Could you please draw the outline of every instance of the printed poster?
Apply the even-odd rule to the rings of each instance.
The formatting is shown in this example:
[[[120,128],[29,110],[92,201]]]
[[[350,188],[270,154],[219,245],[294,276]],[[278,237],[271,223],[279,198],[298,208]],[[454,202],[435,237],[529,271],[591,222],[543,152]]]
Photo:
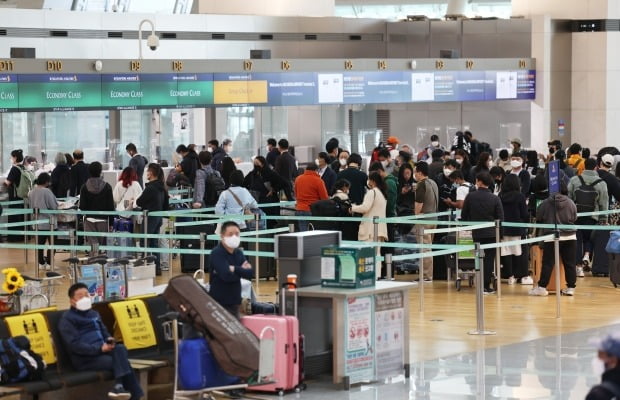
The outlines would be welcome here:
[[[375,350],[373,326],[373,296],[366,296],[362,297],[353,297],[347,299],[345,318],[346,323],[345,352],[345,375],[350,377],[350,383],[356,383],[364,381],[370,381],[375,379]]]
[[[404,315],[404,305],[403,292],[392,292],[375,295],[375,339],[377,380],[402,374],[404,365],[404,324],[405,320]]]

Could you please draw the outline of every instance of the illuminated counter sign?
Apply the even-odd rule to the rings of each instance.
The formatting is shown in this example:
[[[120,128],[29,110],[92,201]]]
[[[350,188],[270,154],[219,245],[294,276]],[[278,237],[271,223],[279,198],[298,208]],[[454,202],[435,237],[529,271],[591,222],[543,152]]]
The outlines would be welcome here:
[[[135,109],[141,106],[143,95],[140,84],[140,74],[105,74],[101,76],[101,98],[102,106],[108,108],[112,108],[121,110],[126,109]]]
[[[516,71],[486,71],[486,100],[522,100],[535,99],[536,74],[536,70],[520,70]]]
[[[0,112],[17,111],[18,107],[18,82],[16,74],[0,74]]]
[[[411,81],[405,72],[395,72],[387,71],[385,72],[345,72],[343,79],[343,103],[348,104],[371,103],[399,103],[411,101]]]
[[[19,74],[18,78],[19,86],[19,111],[40,110],[63,111],[81,109],[101,109],[101,83],[100,74]]]
[[[213,74],[184,73],[176,75],[177,87],[176,91],[170,93],[170,94],[176,96],[179,107],[203,107],[213,105]]]
[[[268,102],[270,106],[289,106],[315,104],[317,103],[317,90],[316,73],[282,72],[284,73],[252,73],[250,79],[256,81],[266,81],[268,89]]]
[[[256,104],[263,104],[268,103],[268,89],[266,80],[252,80],[252,74],[240,73],[214,73],[214,103],[222,105],[227,104],[235,105]]]
[[[141,86],[141,90],[143,94],[141,105],[144,107],[176,107],[178,104],[178,96],[176,95],[178,90],[177,83],[177,75],[173,73],[167,74],[140,74]]]
[[[484,101],[486,98],[486,90],[487,85],[486,76],[484,71],[442,71],[434,73],[434,85],[435,101],[443,102],[460,101]]]

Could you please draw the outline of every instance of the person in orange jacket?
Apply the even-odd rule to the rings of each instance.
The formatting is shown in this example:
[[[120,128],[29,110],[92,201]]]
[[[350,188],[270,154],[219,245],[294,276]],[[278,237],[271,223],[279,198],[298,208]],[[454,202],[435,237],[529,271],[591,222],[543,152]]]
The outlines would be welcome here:
[[[312,216],[310,206],[315,201],[328,199],[328,193],[325,184],[318,173],[318,166],[314,163],[310,163],[306,168],[303,174],[297,177],[295,181],[296,215],[299,216]],[[308,231],[308,220],[298,220],[298,227],[299,231]]]

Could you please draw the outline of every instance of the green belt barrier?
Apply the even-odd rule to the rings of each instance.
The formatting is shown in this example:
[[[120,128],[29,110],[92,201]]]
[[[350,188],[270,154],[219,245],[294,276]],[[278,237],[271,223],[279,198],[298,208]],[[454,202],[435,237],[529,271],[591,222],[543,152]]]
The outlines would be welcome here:
[[[24,201],[22,200],[14,200],[12,201],[4,201],[0,202],[0,205],[3,207],[14,205],[24,205]]]
[[[620,226],[616,225],[572,225],[552,224],[530,223],[524,223],[502,222],[502,227],[510,227],[533,228],[553,229],[566,230],[590,230],[613,231],[620,230]]]
[[[45,223],[49,223],[49,220],[36,220],[34,221],[15,222],[9,223],[2,223],[0,224],[0,228],[31,226],[37,225]]]
[[[41,236],[69,236],[69,231],[51,231],[47,230],[35,231],[18,231],[0,230],[0,235],[18,235]]]
[[[359,245],[377,246],[381,243],[380,247],[392,248],[413,249],[454,249],[458,252],[468,250],[469,245],[460,245],[438,244],[409,243],[383,242],[369,242],[349,241],[341,241],[342,245],[347,246],[361,246]],[[376,243],[373,245],[369,244],[371,243]]]
[[[253,220],[255,219],[254,215],[218,215],[218,219],[213,219],[205,221],[198,221],[176,222],[174,224],[175,227],[191,226],[200,225],[207,225],[227,222],[228,221],[244,220],[245,221]]]
[[[4,209],[2,213],[3,216],[26,215],[30,215],[34,213],[34,210],[30,208],[23,208],[21,209]]]
[[[172,198],[170,199],[169,200],[169,204],[182,204],[189,203],[193,202],[193,198],[186,198],[176,199]]]
[[[423,214],[412,215],[404,216],[399,216],[382,218],[378,218],[377,222],[391,223],[393,224],[404,223],[402,224],[408,223],[407,221],[419,219],[426,219],[452,215],[456,216],[460,216],[460,209],[459,212],[453,212],[447,211],[435,213]]]
[[[105,217],[114,216],[122,217],[135,216],[140,216],[144,214],[140,211],[87,211],[72,209],[62,210],[58,210],[40,209],[38,214],[57,215],[69,215],[92,216],[107,216]]]
[[[495,222],[490,222],[486,223],[481,223],[478,225],[463,226],[450,228],[443,228],[423,230],[425,234],[446,233],[465,231],[469,231],[473,230],[482,229],[493,227],[495,227]]]
[[[253,236],[257,234],[261,235],[268,234],[274,234],[278,233],[289,232],[289,231],[288,227],[282,227],[280,228],[276,228],[263,230],[255,231],[249,231],[241,232],[240,235],[242,237],[249,236]]]
[[[310,221],[334,221],[345,222],[349,221],[366,222],[373,222],[373,218],[361,217],[328,217],[306,216],[271,216],[267,215],[260,218],[264,220],[293,221],[305,220]]]
[[[88,251],[92,248],[86,245],[76,245],[72,246],[66,245],[65,246],[56,244],[52,245],[25,244],[10,243],[0,243],[0,249],[17,249],[36,250],[40,249],[63,250]]]

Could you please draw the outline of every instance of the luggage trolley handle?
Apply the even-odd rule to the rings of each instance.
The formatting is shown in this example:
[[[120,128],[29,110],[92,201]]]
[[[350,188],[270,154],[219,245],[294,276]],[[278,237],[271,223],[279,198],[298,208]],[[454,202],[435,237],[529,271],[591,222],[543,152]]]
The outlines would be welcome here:
[[[281,315],[286,315],[286,294],[289,290],[288,289],[292,287],[292,292],[294,292],[293,316],[297,317],[298,311],[298,302],[297,283],[288,282],[281,285],[280,301]]]

